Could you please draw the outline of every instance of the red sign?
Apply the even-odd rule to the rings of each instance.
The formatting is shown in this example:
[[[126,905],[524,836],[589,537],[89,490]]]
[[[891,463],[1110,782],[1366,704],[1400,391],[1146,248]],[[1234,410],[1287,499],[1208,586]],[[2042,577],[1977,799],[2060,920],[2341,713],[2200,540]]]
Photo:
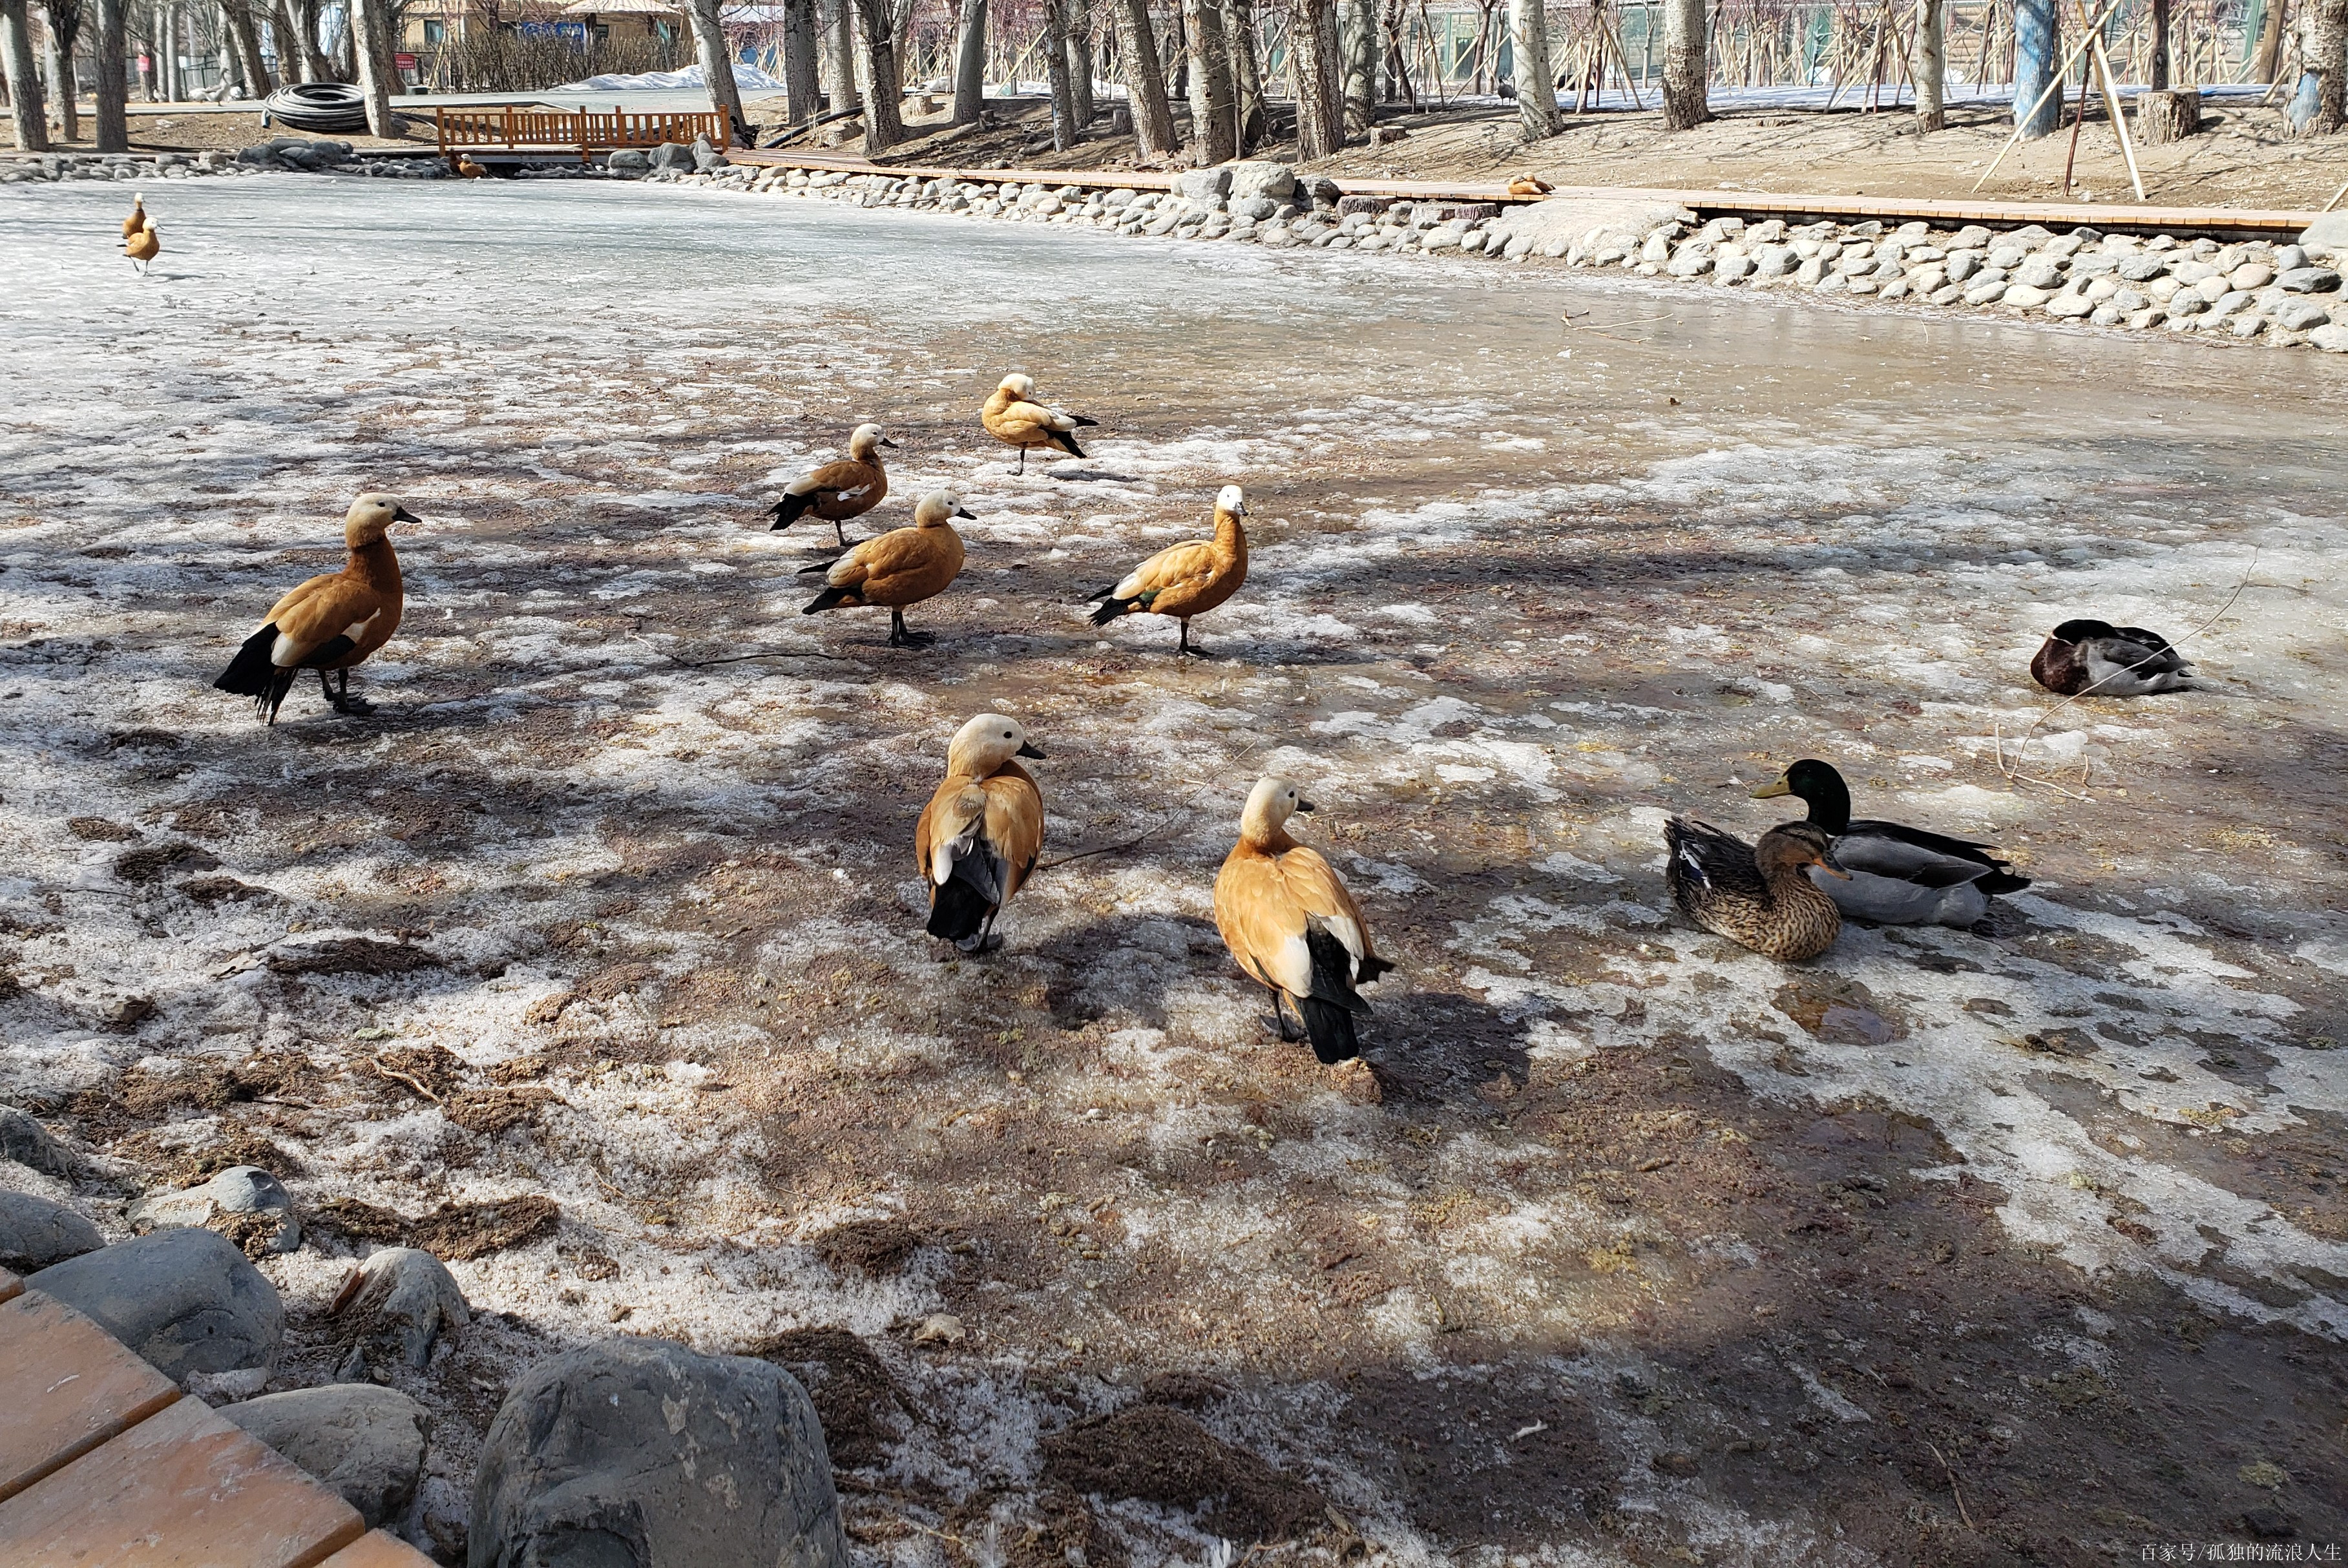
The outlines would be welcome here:
[[[408,71],[416,69],[417,66],[417,57],[410,53],[396,53],[395,57],[396,68],[402,71]]]

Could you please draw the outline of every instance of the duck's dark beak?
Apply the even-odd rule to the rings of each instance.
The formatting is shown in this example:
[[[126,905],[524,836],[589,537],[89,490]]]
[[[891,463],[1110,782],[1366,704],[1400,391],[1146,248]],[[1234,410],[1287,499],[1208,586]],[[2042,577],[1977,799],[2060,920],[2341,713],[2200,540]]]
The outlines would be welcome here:
[[[1242,517],[1252,517],[1252,511],[1243,500],[1238,508],[1239,514]]]
[[[420,523],[423,520],[409,511],[403,506],[395,507],[393,514],[393,521],[397,522]]]
[[[1031,741],[1022,744],[1014,755],[1036,759],[1046,759],[1046,754]]]
[[[891,449],[899,449],[899,444],[884,437],[877,444],[880,447]]]
[[[1819,859],[1818,865],[1828,874],[1839,880],[1852,881],[1850,872],[1839,866],[1829,852]]]
[[[952,515],[955,518],[971,521],[976,521],[976,516],[965,508],[957,507]]]
[[[1315,808],[1313,802],[1300,799],[1294,808],[1297,812],[1309,814],[1314,811]]]
[[[1758,799],[1786,796],[1792,792],[1785,776],[1781,776],[1777,780],[1752,791],[1751,798]]]

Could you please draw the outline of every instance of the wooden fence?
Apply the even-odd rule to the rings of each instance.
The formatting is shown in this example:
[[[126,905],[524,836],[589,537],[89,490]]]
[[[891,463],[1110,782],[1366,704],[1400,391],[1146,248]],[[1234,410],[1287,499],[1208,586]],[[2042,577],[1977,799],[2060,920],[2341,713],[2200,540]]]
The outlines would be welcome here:
[[[509,150],[575,150],[583,164],[594,151],[655,147],[669,141],[686,143],[705,135],[718,150],[727,150],[730,129],[724,115],[712,112],[641,112],[553,109],[541,107],[508,106],[433,108],[440,153],[453,163],[458,150],[471,147]]]

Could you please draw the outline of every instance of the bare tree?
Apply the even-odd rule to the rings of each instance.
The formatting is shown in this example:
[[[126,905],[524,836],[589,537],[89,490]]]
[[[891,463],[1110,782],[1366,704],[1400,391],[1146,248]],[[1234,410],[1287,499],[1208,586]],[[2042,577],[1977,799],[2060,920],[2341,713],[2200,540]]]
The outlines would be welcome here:
[[[1257,19],[1254,0],[1222,0],[1222,16],[1234,89],[1234,151],[1241,157],[1266,136],[1269,123],[1264,99],[1264,89],[1257,46]]]
[[[221,0],[221,15],[233,46],[249,95],[255,98],[263,97],[272,90],[273,83],[259,46],[258,33],[246,0]]]
[[[1342,108],[1329,90],[1334,64],[1325,54],[1326,31],[1320,26],[1319,9],[1331,6],[1334,0],[1290,0],[1290,62],[1298,112],[1298,157],[1307,160],[1329,157],[1341,149],[1343,139]]]
[[[1529,142],[1554,136],[1561,129],[1543,0],[1511,0],[1510,12],[1514,76],[1520,127],[1525,139]],[[1593,26],[1602,26],[1602,16],[1593,15]]]
[[[865,146],[868,153],[884,150],[905,139],[901,110],[902,96],[896,55],[893,22],[888,0],[856,0],[860,18],[865,58]],[[716,0],[699,0],[714,5]]]
[[[363,97],[370,134],[386,139],[396,136],[399,129],[389,104],[390,61],[377,47],[382,30],[380,17],[386,0],[351,0],[347,28],[358,87]]]
[[[1093,19],[1090,0],[1066,0],[1065,24],[1066,31],[1066,55],[1073,114],[1079,128],[1089,127],[1097,113],[1094,91],[1096,60],[1093,41]]]
[[[1081,137],[1075,119],[1069,79],[1069,63],[1060,0],[1042,0],[1043,35],[1040,47],[1044,56],[1049,92],[1053,144],[1056,150],[1065,150],[1075,146]]]
[[[52,149],[28,22],[26,0],[0,0],[0,67],[5,67],[16,147],[22,150],[45,151]]]
[[[1915,116],[1918,131],[1928,133],[1941,130],[1945,127],[1944,86],[1946,68],[1947,0],[1918,0],[1910,71],[1916,93]]]
[[[73,57],[83,18],[80,0],[44,0],[46,64],[60,139],[68,143],[79,140],[78,107],[78,84]]]
[[[956,124],[975,123],[982,119],[989,20],[988,0],[961,0],[958,28],[953,115]]]
[[[2348,0],[2313,0],[2307,9],[2305,57],[2307,67],[2318,77],[2316,113],[2307,127],[2307,134],[2333,134],[2348,123]]]
[[[832,81],[830,108],[836,112],[859,106],[863,101],[857,85],[853,15],[855,0],[832,0],[834,9],[830,17],[827,39]]]
[[[815,116],[819,95],[816,9],[815,0],[784,0],[783,28],[784,76],[789,120],[801,125]]]
[[[98,32],[93,51],[96,77],[96,146],[100,152],[128,151],[126,77],[125,0],[98,0]]]
[[[318,44],[319,20],[318,0],[283,0],[289,12],[295,57],[299,63],[301,80],[314,82],[334,79],[334,74],[327,57]],[[281,47],[281,59],[285,51]]]
[[[733,68],[732,51],[724,33],[717,0],[691,0],[686,10],[695,38],[697,58],[714,112],[725,116],[732,139],[737,144],[747,144],[751,139]]]
[[[1124,24],[1119,50],[1131,106],[1138,150],[1145,158],[1164,158],[1179,150],[1160,60],[1146,0],[1118,0]]]
[[[1180,0],[1189,44],[1188,70],[1195,158],[1201,166],[1220,163],[1234,156],[1234,91],[1218,0]]]
[[[1343,0],[1343,68],[1344,130],[1348,142],[1365,138],[1375,118],[1378,47],[1376,0]]]
[[[1708,32],[1705,0],[1664,0],[1664,56],[1663,90],[1665,128],[1671,130],[1684,130],[1704,124],[1713,118],[1708,106]]]

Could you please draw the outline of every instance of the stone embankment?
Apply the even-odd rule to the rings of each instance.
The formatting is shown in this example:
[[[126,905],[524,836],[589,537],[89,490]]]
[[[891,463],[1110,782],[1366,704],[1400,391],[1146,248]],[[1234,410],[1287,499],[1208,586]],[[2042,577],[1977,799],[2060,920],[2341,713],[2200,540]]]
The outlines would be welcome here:
[[[2321,221],[2295,242],[2240,242],[2075,228],[2059,234],[2041,226],[1937,228],[1928,223],[1747,222],[1729,216],[1704,222],[1666,202],[1556,199],[1520,206],[1339,194],[1335,183],[1272,163],[1239,163],[1180,174],[1169,192],[717,165],[689,171],[674,153],[637,177],[723,189],[1193,241],[1483,259],[1519,263],[1550,262],[1720,288],[1792,292],[1934,312],[2040,318],[2137,331],[2154,329],[2348,352],[2348,308],[2340,267],[2348,262],[2348,214]]]
[[[438,158],[407,156],[388,159],[360,157],[351,141],[281,136],[232,153],[221,149],[196,152],[112,153],[52,152],[36,158],[0,161],[0,184],[100,181],[151,182],[211,176],[281,172],[332,173],[345,176],[424,180],[449,178],[449,170]]]

